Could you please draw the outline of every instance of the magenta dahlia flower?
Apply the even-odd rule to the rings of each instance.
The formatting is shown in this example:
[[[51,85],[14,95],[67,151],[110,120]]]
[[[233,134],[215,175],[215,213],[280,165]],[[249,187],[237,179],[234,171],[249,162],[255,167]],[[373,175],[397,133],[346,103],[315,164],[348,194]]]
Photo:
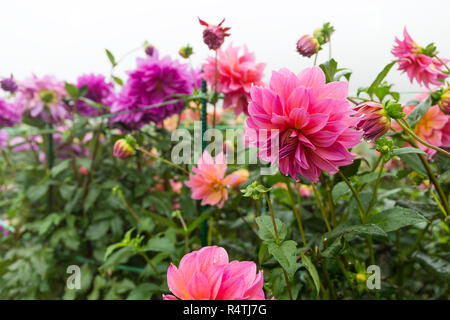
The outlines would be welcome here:
[[[156,51],[153,56],[149,56],[145,59],[137,58],[137,68],[129,73],[129,78],[119,94],[118,98],[111,109],[111,113],[120,113],[112,119],[117,122],[122,122],[131,127],[135,128],[139,128],[152,121],[159,122],[170,116],[181,112],[184,107],[184,101],[175,95],[192,95],[194,86],[194,74],[187,64],[182,64],[174,60],[167,56],[161,59]],[[148,108],[149,106],[161,104],[175,99],[179,99],[179,101],[172,103]]]
[[[265,300],[263,289],[263,271],[257,272],[257,268],[255,263],[248,261],[239,261],[235,260],[230,262],[226,250],[220,247],[210,246],[187,254],[181,259],[178,269],[175,265],[171,264],[167,272],[167,279],[169,290],[175,295],[163,295],[163,300],[177,300],[177,298],[183,300]]]
[[[70,113],[64,104],[63,99],[67,94],[65,88],[64,83],[49,75],[39,78],[34,75],[19,84],[19,92],[17,100],[17,104],[24,113],[29,114],[30,117],[39,119],[49,123],[59,123],[70,117]]]
[[[356,126],[357,129],[361,129],[364,133],[364,137],[369,141],[373,141],[386,133],[389,129],[390,124],[390,120],[381,104],[369,101],[361,104],[353,109],[358,112],[356,116],[360,119]]]
[[[6,101],[0,98],[0,126],[12,127],[16,124],[20,123],[21,119],[21,114],[16,105],[9,103]]]
[[[81,88],[87,85],[87,92],[85,97],[97,103],[109,106],[114,102],[115,98],[114,89],[114,85],[110,82],[106,82],[103,75],[98,75],[91,74],[78,77],[76,87]],[[99,110],[89,105],[85,102],[79,99],[76,103],[76,109],[81,115],[86,116],[96,116],[105,113],[108,109]]]
[[[392,50],[391,53],[399,59],[399,70],[406,72],[412,84],[414,78],[420,85],[425,85],[428,89],[430,84],[440,86],[442,80],[446,79],[448,75],[445,74],[442,70],[443,65],[438,59],[424,54],[424,49],[419,46],[409,35],[405,27],[403,32],[404,36],[403,41],[396,38],[395,40],[396,44]]]
[[[253,85],[262,85],[263,71],[265,67],[265,63],[255,63],[255,58],[254,54],[249,52],[245,45],[243,49],[243,54],[239,54],[241,47],[233,47],[231,43],[225,50],[221,49],[217,50],[217,92],[224,94],[224,108],[233,107],[236,115],[242,112],[248,115],[248,101],[250,97],[250,90]],[[215,57],[209,57],[206,64],[203,65],[204,73],[204,78],[213,89],[215,85]]]
[[[283,174],[289,174],[294,180],[299,180],[298,175],[302,175],[312,181],[317,182],[322,170],[334,175],[338,171],[337,166],[344,166],[352,163],[353,155],[347,150],[360,142],[362,133],[353,128],[360,119],[352,117],[354,113],[347,101],[348,83],[341,81],[325,84],[325,75],[319,67],[304,69],[298,76],[286,69],[273,73],[268,88],[254,86],[251,91],[251,101],[249,105],[249,117],[246,122],[247,135],[251,143],[260,148],[258,156],[263,160],[279,164],[280,170]],[[270,151],[273,141],[277,141],[279,148],[279,154]]]

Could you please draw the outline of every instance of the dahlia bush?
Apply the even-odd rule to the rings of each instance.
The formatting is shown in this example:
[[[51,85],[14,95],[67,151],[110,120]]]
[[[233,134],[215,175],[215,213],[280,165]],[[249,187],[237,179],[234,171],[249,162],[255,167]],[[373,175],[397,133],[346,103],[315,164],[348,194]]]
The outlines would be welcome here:
[[[450,295],[450,176],[449,53],[438,51],[439,44],[419,46],[404,28],[403,39],[392,37],[391,60],[379,67],[370,65],[377,77],[370,83],[353,83],[351,66],[342,66],[332,57],[331,39],[338,30],[327,22],[315,30],[300,30],[290,49],[307,68],[272,70],[259,58],[264,55],[233,39],[233,29],[223,20],[216,25],[192,18],[207,54],[197,66],[190,60],[195,48],[181,42],[179,52],[165,52],[155,44],[146,44],[118,59],[107,49],[105,63],[111,63],[111,72],[105,75],[82,72],[70,82],[51,75],[14,76],[15,70],[5,70],[0,79],[0,299],[272,300],[333,299],[449,299]],[[423,88],[413,96],[397,91],[387,75],[397,72]],[[121,61],[136,58],[136,66],[124,71]],[[80,281],[71,282],[70,270],[79,270]]]

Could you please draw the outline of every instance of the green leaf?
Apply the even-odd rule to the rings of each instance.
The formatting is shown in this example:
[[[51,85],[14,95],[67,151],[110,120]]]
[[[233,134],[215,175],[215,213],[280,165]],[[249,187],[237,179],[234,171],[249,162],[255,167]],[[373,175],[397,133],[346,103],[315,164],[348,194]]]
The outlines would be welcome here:
[[[350,165],[339,167],[339,170],[348,178],[356,174],[357,174],[359,168],[361,164],[362,160],[361,158],[356,158],[358,159],[354,159],[354,161]]]
[[[90,209],[97,199],[101,192],[101,189],[93,187],[92,186],[89,190],[89,192],[84,202],[84,209],[86,212]]]
[[[269,242],[276,242],[274,227],[273,226],[272,220],[270,216],[260,216],[255,219],[257,224],[259,228],[258,230],[258,234],[261,240]],[[284,240],[287,234],[287,228],[285,224],[280,220],[275,217],[275,222],[277,229],[280,241]]]
[[[406,226],[413,225],[423,222],[428,222],[428,220],[418,212],[414,210],[406,208],[398,207],[394,207],[369,217],[368,222],[376,225],[383,229],[386,232],[391,232],[397,230]]]
[[[301,261],[311,276],[313,280],[314,284],[316,288],[316,294],[318,295],[320,291],[320,281],[319,276],[317,270],[314,265],[311,261],[309,257],[307,257],[300,249]]]
[[[63,161],[61,161],[58,165],[54,166],[51,170],[51,174],[53,178],[54,177],[58,176],[58,175],[69,167],[71,159],[67,159]]]
[[[405,162],[409,167],[422,175],[422,176],[427,177],[427,172],[424,166],[419,157],[414,154],[400,154],[399,156],[401,160]]]
[[[378,226],[373,224],[355,225],[346,226],[341,224],[336,227],[335,229],[327,233],[322,237],[332,240],[342,236],[348,241],[355,239],[359,235],[365,236],[369,235],[383,237],[387,237],[386,232]]]
[[[422,154],[427,155],[425,152],[417,148],[411,147],[405,147],[403,148],[399,148],[395,149],[392,153],[392,156],[398,156],[404,154],[409,154],[413,153],[418,154]]]
[[[338,69],[337,68],[337,62],[333,59],[331,59],[322,64],[319,65],[319,66],[323,71],[325,75],[326,79],[326,83],[333,82],[334,80],[335,75]]]
[[[87,228],[86,236],[88,239],[93,241],[98,240],[104,237],[108,231],[109,227],[109,223],[108,220],[102,220],[102,221],[89,225],[88,230]]]
[[[369,87],[367,91],[370,96],[372,97],[374,93],[374,90],[377,88],[387,75],[392,67],[394,66],[395,62],[390,62],[392,63],[387,64],[383,69],[377,76],[375,80],[373,82]]]
[[[127,298],[127,300],[149,300],[155,292],[159,291],[160,290],[159,286],[154,283],[140,283],[142,284],[137,285],[130,293]]]
[[[116,83],[121,86],[123,86],[123,80],[121,78],[114,76],[112,76],[112,78],[114,81]]]
[[[415,124],[419,121],[432,105],[432,100],[431,96],[429,96],[413,109],[405,118],[412,128],[414,128]]]
[[[288,275],[288,277],[292,280],[293,276],[300,266],[300,265],[297,261],[297,251],[296,242],[291,240],[287,240],[280,244],[280,245],[272,242],[268,243],[268,249],[270,254],[277,260]]]
[[[105,49],[106,55],[107,53],[108,58],[114,68],[117,64],[114,56],[108,49]]]
[[[66,82],[65,84],[65,88],[67,92],[72,98],[77,99],[80,95],[78,88],[71,84]]]
[[[450,263],[442,258],[429,256],[420,252],[416,252],[413,256],[425,269],[429,273],[438,279],[447,283],[450,283]]]
[[[351,191],[347,184],[343,181],[341,181],[334,186],[332,190],[332,197],[334,202],[335,202],[341,197],[347,194],[351,193]]]
[[[176,250],[174,245],[169,239],[165,238],[151,238],[147,243],[147,244],[144,248],[145,251],[152,251],[163,252],[172,253]]]
[[[30,187],[27,191],[27,196],[30,200],[31,202],[35,202],[42,198],[47,192],[48,188],[48,186],[44,184],[40,185],[38,185]]]

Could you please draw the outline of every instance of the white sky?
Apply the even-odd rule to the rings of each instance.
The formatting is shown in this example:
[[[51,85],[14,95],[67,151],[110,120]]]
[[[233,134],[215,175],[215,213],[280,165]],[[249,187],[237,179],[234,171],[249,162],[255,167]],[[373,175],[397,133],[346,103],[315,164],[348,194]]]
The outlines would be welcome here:
[[[424,46],[430,42],[435,42],[442,56],[450,58],[449,26],[450,0],[421,1],[417,0],[379,1],[327,0],[304,1],[196,0],[125,1],[107,0],[18,0],[10,1],[2,0],[0,14],[0,77],[8,76],[11,72],[19,79],[34,73],[38,75],[53,74],[62,80],[74,81],[79,74],[91,72],[109,74],[110,66],[103,49],[109,48],[117,58],[147,40],[158,48],[161,53],[177,57],[177,50],[188,42],[194,49],[193,64],[199,66],[210,52],[202,42],[202,29],[197,20],[198,16],[210,23],[218,23],[224,16],[226,20],[225,26],[231,26],[231,36],[225,41],[240,45],[247,44],[248,48],[256,54],[257,61],[267,63],[265,74],[268,79],[272,70],[286,67],[296,72],[313,64],[312,59],[300,57],[295,50],[296,41],[301,35],[311,32],[328,20],[335,26],[336,32],[332,38],[333,56],[341,66],[350,67],[354,72],[351,81],[351,90],[370,83],[385,64],[392,59],[390,52],[395,36],[401,36],[405,24],[416,42]],[[394,71],[387,79],[395,83],[398,91],[418,91],[417,85],[410,85],[406,76]],[[119,67],[119,73],[133,68],[135,54],[126,59]],[[319,63],[328,59],[328,50],[323,50],[319,56]]]

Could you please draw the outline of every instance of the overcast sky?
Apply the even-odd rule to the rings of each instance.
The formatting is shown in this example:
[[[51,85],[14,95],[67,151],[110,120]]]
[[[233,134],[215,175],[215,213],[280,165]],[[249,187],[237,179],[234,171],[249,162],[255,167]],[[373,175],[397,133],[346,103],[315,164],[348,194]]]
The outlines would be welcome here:
[[[62,80],[73,81],[79,74],[91,72],[109,74],[110,66],[103,49],[109,48],[118,58],[129,50],[139,46],[146,40],[155,45],[161,53],[177,57],[178,48],[187,43],[194,47],[193,65],[199,66],[210,53],[202,42],[202,29],[197,20],[197,15],[210,23],[217,23],[225,16],[225,26],[230,26],[232,35],[225,41],[240,45],[246,44],[256,55],[257,61],[266,63],[265,75],[267,80],[272,70],[286,67],[296,72],[311,65],[313,61],[298,55],[295,50],[296,41],[302,34],[311,33],[324,22],[330,21],[337,29],[332,39],[333,56],[341,66],[351,68],[354,72],[351,81],[351,90],[370,83],[385,64],[392,59],[390,52],[395,36],[401,36],[405,24],[416,42],[424,46],[430,42],[435,42],[442,56],[450,58],[450,44],[448,40],[450,4],[448,0],[436,1],[402,0],[395,1],[329,0],[301,1],[205,0],[201,1],[173,0],[129,0],[125,1],[107,0],[20,0],[8,1],[2,0],[0,14],[0,35],[1,39],[0,62],[0,77],[6,76],[11,72],[19,79],[34,73],[38,75],[53,74]],[[410,84],[406,76],[394,71],[389,77],[399,91],[417,91],[419,87]],[[134,67],[136,56],[144,53],[138,52],[125,60],[119,67],[119,73]],[[324,50],[319,55],[320,63],[328,59],[328,51]]]

